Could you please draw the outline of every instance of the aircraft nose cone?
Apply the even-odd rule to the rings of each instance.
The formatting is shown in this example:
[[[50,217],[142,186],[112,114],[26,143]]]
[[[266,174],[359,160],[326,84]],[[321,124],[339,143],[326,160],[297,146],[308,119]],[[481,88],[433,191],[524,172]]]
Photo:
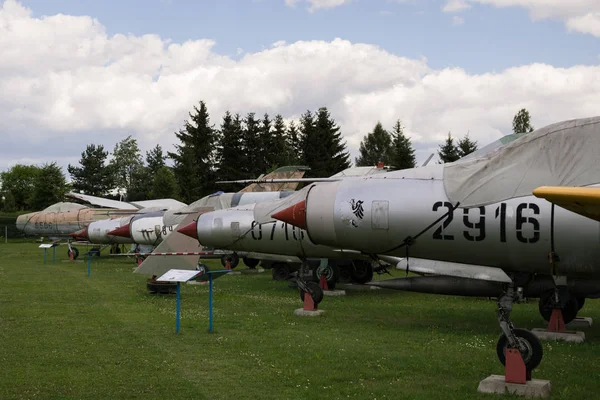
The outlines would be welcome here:
[[[195,239],[198,239],[197,228],[197,223],[198,222],[194,221],[192,223],[188,224],[181,228],[177,230],[178,232]]]
[[[78,231],[77,231],[70,234],[68,235],[72,237],[76,240],[88,240],[88,228],[86,225],[86,227]]]
[[[304,200],[276,213],[271,215],[271,217],[281,221],[300,228],[305,230],[307,229],[306,218],[306,201]]]
[[[18,216],[16,220],[16,228],[20,231],[24,231],[27,225],[31,219],[36,213],[30,213],[26,214],[23,214]]]
[[[130,226],[131,225],[127,224],[118,228],[107,233],[109,235],[122,237],[127,238],[131,238],[130,230]]]

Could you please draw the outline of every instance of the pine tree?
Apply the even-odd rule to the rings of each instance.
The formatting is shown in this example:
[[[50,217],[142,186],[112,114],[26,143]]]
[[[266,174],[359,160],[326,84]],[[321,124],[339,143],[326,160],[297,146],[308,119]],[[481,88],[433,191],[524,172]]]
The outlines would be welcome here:
[[[355,161],[356,166],[374,166],[381,162],[387,165],[390,163],[390,159],[392,146],[392,136],[385,130],[380,122],[377,123],[372,132],[366,135],[360,143],[359,150],[360,155]]]
[[[513,133],[522,133],[533,132],[534,128],[531,124],[531,118],[529,112],[524,108],[517,112],[513,119]]]
[[[260,153],[259,162],[261,173],[263,173],[271,168],[274,163],[274,154],[269,150],[272,145],[272,131],[271,133],[272,123],[269,116],[266,112],[260,125],[259,131]]]
[[[458,151],[450,132],[449,133],[444,145],[440,145],[440,149],[438,151],[438,155],[440,159],[440,163],[446,163],[453,162],[459,159]]]
[[[166,155],[164,155],[162,147],[158,144],[151,150],[146,152],[146,163],[150,173],[152,177],[157,173],[159,169],[165,166]]]
[[[35,186],[32,197],[31,204],[34,210],[41,210],[53,204],[61,201],[68,190],[66,179],[60,167],[55,162],[45,164],[40,168],[35,180]]]
[[[217,163],[218,167],[217,176],[217,180],[235,180],[247,178],[244,166],[247,162],[243,147],[242,138],[243,133],[242,129],[240,116],[238,114],[234,119],[229,111],[223,116],[220,128],[220,145],[217,154]]]
[[[125,193],[128,200],[132,200],[129,196],[130,192],[139,192],[139,183],[134,181],[133,176],[143,172],[139,170],[143,167],[142,157],[136,140],[131,135],[116,144],[112,154],[113,158],[109,165],[113,174],[113,178],[117,188]],[[133,186],[137,183],[138,185],[134,190]]]
[[[179,190],[175,176],[171,168],[167,166],[161,166],[158,170],[154,176],[152,183],[152,189],[151,194],[152,198],[177,198],[178,196]]]
[[[392,141],[390,153],[390,166],[391,166],[397,169],[401,169],[414,168],[416,164],[415,154],[410,138],[406,137],[403,127],[400,120],[397,120],[393,128],[392,135]]]
[[[288,127],[286,141],[288,152],[287,160],[286,164],[293,165],[302,163],[303,158],[301,142],[299,133],[294,121],[291,121]]]
[[[87,146],[85,151],[81,153],[81,158],[79,162],[81,167],[72,166],[69,164],[67,169],[72,178],[73,190],[77,191],[81,191],[86,194],[94,196],[104,196],[113,186],[113,175],[109,167],[105,163],[108,153],[102,145],[91,144]]]
[[[262,150],[261,141],[259,136],[260,132],[259,121],[255,119],[255,113],[252,112],[247,114],[246,118],[244,119],[243,142],[243,150],[246,157],[246,166],[247,175],[251,177],[259,176],[264,170],[262,160]]]
[[[462,139],[458,141],[457,146],[457,153],[460,159],[461,158],[472,153],[478,149],[477,142],[471,141],[469,137],[469,136],[468,132]]]
[[[308,110],[301,118],[302,149],[305,165],[309,166],[311,176],[318,177],[330,176],[351,166],[350,160],[350,156],[342,139],[340,129],[330,115],[326,107],[321,107],[316,114],[316,119]]]
[[[286,134],[286,127],[283,118],[280,114],[277,114],[274,121],[272,135],[271,133],[272,138],[271,142],[267,147],[268,151],[271,155],[271,159],[270,170],[287,165],[291,165],[291,161],[289,157],[291,152],[288,145]]]
[[[214,168],[215,154],[214,147],[216,143],[217,134],[211,125],[208,111],[204,102],[200,100],[200,108],[194,107],[194,114],[190,113],[191,122],[186,120],[184,128],[175,133],[181,144],[175,145],[177,152],[168,152],[168,156],[174,160],[174,173],[181,192],[182,201],[192,202],[210,194],[214,188]]]

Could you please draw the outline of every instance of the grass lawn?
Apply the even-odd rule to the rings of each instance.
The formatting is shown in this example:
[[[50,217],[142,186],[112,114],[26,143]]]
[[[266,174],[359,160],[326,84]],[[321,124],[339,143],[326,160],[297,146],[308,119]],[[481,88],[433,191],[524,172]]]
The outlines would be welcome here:
[[[497,398],[476,393],[478,382],[491,374],[504,374],[494,352],[500,330],[495,316],[496,304],[490,300],[418,294],[382,290],[348,294],[344,297],[326,297],[320,307],[328,312],[321,318],[296,317],[292,312],[301,306],[298,291],[272,279],[270,271],[254,275],[226,276],[215,281],[215,332],[208,333],[208,286],[182,285],[181,333],[175,334],[175,295],[150,295],[145,289],[145,276],[132,274],[133,259],[104,257],[94,259],[90,278],[85,262],[67,262],[66,246],[59,246],[57,264],[43,264],[43,251],[33,243],[0,244],[0,399],[156,399],[444,399]],[[600,328],[596,325],[586,331],[586,344],[544,342],[544,359],[533,377],[552,380],[554,399],[591,399],[600,397]],[[542,327],[536,301],[514,306],[513,320],[518,327]],[[581,314],[600,322],[600,301],[588,300]]]

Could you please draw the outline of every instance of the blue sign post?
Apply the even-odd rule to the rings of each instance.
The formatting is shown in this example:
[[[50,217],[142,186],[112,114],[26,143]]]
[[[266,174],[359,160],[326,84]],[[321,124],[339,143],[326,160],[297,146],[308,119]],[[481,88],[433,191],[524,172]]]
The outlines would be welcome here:
[[[176,333],[179,333],[180,329],[180,315],[181,309],[180,302],[181,304],[180,295],[180,282],[177,282],[176,297]]]
[[[48,248],[52,248],[53,250],[53,263],[56,263],[56,248],[57,244],[55,243],[51,243],[53,244],[42,244],[38,247],[44,249],[44,254],[43,263],[46,264],[47,260],[47,250]]]
[[[87,275],[90,276],[91,274],[91,261],[92,257],[91,254],[88,254],[88,260],[87,267],[88,267],[87,271]]]

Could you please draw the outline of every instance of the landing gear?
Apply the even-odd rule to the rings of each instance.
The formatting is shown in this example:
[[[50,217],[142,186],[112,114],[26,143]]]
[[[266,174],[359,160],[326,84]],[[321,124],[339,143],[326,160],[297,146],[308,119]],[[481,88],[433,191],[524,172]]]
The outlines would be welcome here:
[[[550,321],[551,316],[554,309],[560,309],[565,325],[574,320],[586,299],[583,296],[581,307],[577,297],[571,295],[566,286],[558,286],[556,289],[550,290],[544,293],[540,297],[538,306],[539,308],[539,312],[546,321]]]
[[[324,295],[323,291],[317,283],[313,282],[308,282],[306,283],[299,279],[297,282],[298,286],[300,289],[300,297],[303,302],[307,292],[311,296],[315,305],[319,304],[323,299]]]
[[[351,278],[352,282],[362,284],[366,283],[371,281],[373,277],[373,270],[371,265],[369,262],[362,260],[353,260],[353,266],[351,270]]]
[[[229,261],[231,270],[232,269],[234,269],[238,266],[239,262],[239,257],[236,253],[233,253],[229,254],[224,254],[221,258],[221,263],[223,267],[226,267],[228,261]]]
[[[70,247],[67,252],[67,256],[72,259],[75,260],[78,258],[79,254],[79,250],[75,247]]]
[[[496,348],[499,360],[504,366],[506,359],[506,348],[518,349],[520,353],[527,370],[531,371],[539,365],[543,356],[543,349],[539,340],[534,334],[527,330],[515,328],[510,319],[510,314],[512,310],[512,304],[515,298],[514,283],[511,282],[498,300],[498,320],[503,333],[498,340]]]
[[[321,276],[324,275],[327,282],[327,286],[329,290],[334,290],[337,282],[339,281],[340,271],[338,265],[328,263],[323,266],[320,266],[314,269],[315,274],[314,278],[319,281]]]
[[[291,272],[290,266],[288,264],[284,263],[275,263],[272,267],[272,276],[274,280],[279,281],[287,280],[290,276]]]
[[[258,265],[260,262],[260,260],[252,258],[247,257],[243,257],[243,261],[246,266],[251,269],[255,269]]]

